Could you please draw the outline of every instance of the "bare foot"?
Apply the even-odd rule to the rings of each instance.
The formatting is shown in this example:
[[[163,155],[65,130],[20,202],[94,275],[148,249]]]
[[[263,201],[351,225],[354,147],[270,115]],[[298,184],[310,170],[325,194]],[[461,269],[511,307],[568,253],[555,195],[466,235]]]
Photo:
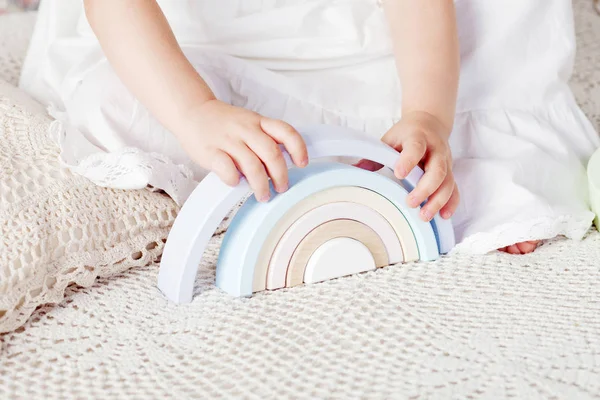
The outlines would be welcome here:
[[[498,249],[500,251],[506,252],[512,254],[527,254],[533,252],[539,245],[540,241],[527,241],[523,242],[517,243],[513,245]]]

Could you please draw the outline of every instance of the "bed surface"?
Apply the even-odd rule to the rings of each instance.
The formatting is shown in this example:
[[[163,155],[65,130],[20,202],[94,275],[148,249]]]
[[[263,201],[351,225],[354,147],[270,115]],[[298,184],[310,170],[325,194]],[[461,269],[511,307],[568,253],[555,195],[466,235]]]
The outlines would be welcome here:
[[[65,302],[40,308],[22,329],[0,337],[0,397],[5,398],[291,398],[468,398],[587,399],[600,398],[600,233],[593,231],[580,243],[557,239],[545,244],[532,255],[449,256],[433,263],[398,266],[320,284],[258,294],[250,299],[234,299],[214,287],[215,263],[221,236],[213,238],[196,282],[196,297],[190,305],[176,306],[167,302],[155,288],[158,265],[132,269],[117,277],[99,280],[90,288],[69,287]],[[596,127],[600,129],[600,17],[592,11],[591,0],[575,0],[579,49],[572,87],[581,105]],[[0,79],[16,84],[34,17],[33,13],[0,16]]]

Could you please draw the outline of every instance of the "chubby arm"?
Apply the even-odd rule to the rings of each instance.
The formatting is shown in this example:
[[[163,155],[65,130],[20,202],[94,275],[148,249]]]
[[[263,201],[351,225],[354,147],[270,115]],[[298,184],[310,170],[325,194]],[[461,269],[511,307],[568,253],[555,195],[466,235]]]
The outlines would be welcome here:
[[[384,7],[389,24],[397,67],[403,91],[402,113],[420,112],[429,114],[440,122],[444,129],[441,133],[449,135],[454,121],[460,64],[455,8],[452,0],[384,0]]]
[[[163,13],[155,0],[84,0],[85,11],[89,22],[100,43],[105,54],[117,74],[125,85],[149,110],[164,126],[176,135],[186,130],[180,129],[179,122],[185,120],[184,116],[194,107],[207,101],[214,99],[214,95],[184,55]]]
[[[302,138],[295,129],[285,122],[264,117],[251,111],[220,102],[184,55],[163,13],[155,0],[84,0],[86,16],[107,58],[123,83],[166,129],[173,133],[192,160],[202,167],[213,171],[227,184],[234,185],[239,182],[239,171],[247,178],[259,201],[269,200],[269,177],[273,182],[276,190],[280,192],[287,190],[288,184],[287,166],[278,144],[283,144],[298,167],[307,164],[307,150]]]

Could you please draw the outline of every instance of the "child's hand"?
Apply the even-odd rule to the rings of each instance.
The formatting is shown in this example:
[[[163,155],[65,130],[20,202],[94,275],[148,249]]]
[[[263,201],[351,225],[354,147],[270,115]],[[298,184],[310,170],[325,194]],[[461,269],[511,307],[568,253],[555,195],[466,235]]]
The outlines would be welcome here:
[[[295,165],[303,168],[308,162],[307,150],[303,139],[295,129],[285,122],[264,117],[254,112],[227,104],[217,100],[209,100],[193,110],[181,125],[185,132],[179,136],[184,148],[193,161],[204,168],[213,171],[227,184],[233,186],[239,183],[239,171],[246,177],[258,201],[267,201],[270,195],[268,176],[272,179],[276,192],[285,192],[288,187],[288,169],[278,144],[283,144],[290,155]]]
[[[412,112],[407,114],[384,135],[382,141],[402,152],[394,169],[395,176],[400,179],[405,178],[415,166],[420,165],[425,172],[422,178],[408,197],[408,206],[415,208],[428,198],[428,201],[421,211],[421,218],[426,221],[430,221],[437,212],[441,210],[441,216],[446,219],[450,218],[457,208],[459,201],[459,193],[452,172],[452,157],[447,138],[449,134],[440,122],[430,114],[423,112]],[[382,165],[363,160],[356,165],[362,168],[370,170],[380,169]]]
[[[270,193],[268,179],[270,175],[277,192],[286,191],[288,184],[287,167],[278,144],[283,144],[297,166],[304,166],[307,162],[307,150],[301,136],[289,125],[281,121],[269,119],[247,110],[231,106],[215,99],[214,94],[183,53],[164,14],[156,0],[84,0],[86,16],[112,66],[128,88],[164,127],[174,134],[192,160],[205,169],[212,170],[227,184],[236,185],[239,180],[238,170],[244,174],[259,200],[267,201]]]

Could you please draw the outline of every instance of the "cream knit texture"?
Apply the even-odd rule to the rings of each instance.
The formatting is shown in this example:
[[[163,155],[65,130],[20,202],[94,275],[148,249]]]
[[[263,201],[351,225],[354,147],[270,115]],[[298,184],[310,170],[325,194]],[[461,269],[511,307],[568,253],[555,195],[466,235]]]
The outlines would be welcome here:
[[[167,198],[147,191],[123,192],[97,188],[54,167],[57,149],[48,146],[43,135],[50,119],[23,99],[15,88],[0,87],[0,180],[2,184],[0,255],[21,253],[20,263],[0,261],[1,274],[23,272],[11,282],[37,282],[27,289],[24,304],[12,304],[24,314],[12,314],[12,326],[25,325],[0,337],[0,398],[77,399],[81,398],[156,399],[172,398],[291,399],[335,398],[340,399],[599,399],[600,391],[600,234],[593,230],[580,242],[558,239],[546,243],[531,255],[520,256],[496,253],[485,255],[456,254],[432,263],[410,263],[319,284],[257,294],[250,299],[234,299],[214,287],[215,267],[221,236],[212,238],[195,283],[195,301],[179,307],[165,300],[156,288],[157,258],[175,210]],[[579,49],[573,87],[585,112],[600,129],[600,19],[589,0],[575,0]],[[1,78],[14,83],[18,68],[10,72],[2,56],[18,45],[22,55],[26,44],[8,41],[0,49]],[[0,39],[10,30],[26,29],[27,16],[0,20]],[[23,308],[44,293],[55,293],[44,301],[59,301],[34,309]],[[34,281],[34,276],[52,276],[55,280]],[[62,301],[64,285],[71,280],[78,283],[67,287]],[[34,227],[43,220],[44,232]],[[6,181],[7,169],[15,179]]]

